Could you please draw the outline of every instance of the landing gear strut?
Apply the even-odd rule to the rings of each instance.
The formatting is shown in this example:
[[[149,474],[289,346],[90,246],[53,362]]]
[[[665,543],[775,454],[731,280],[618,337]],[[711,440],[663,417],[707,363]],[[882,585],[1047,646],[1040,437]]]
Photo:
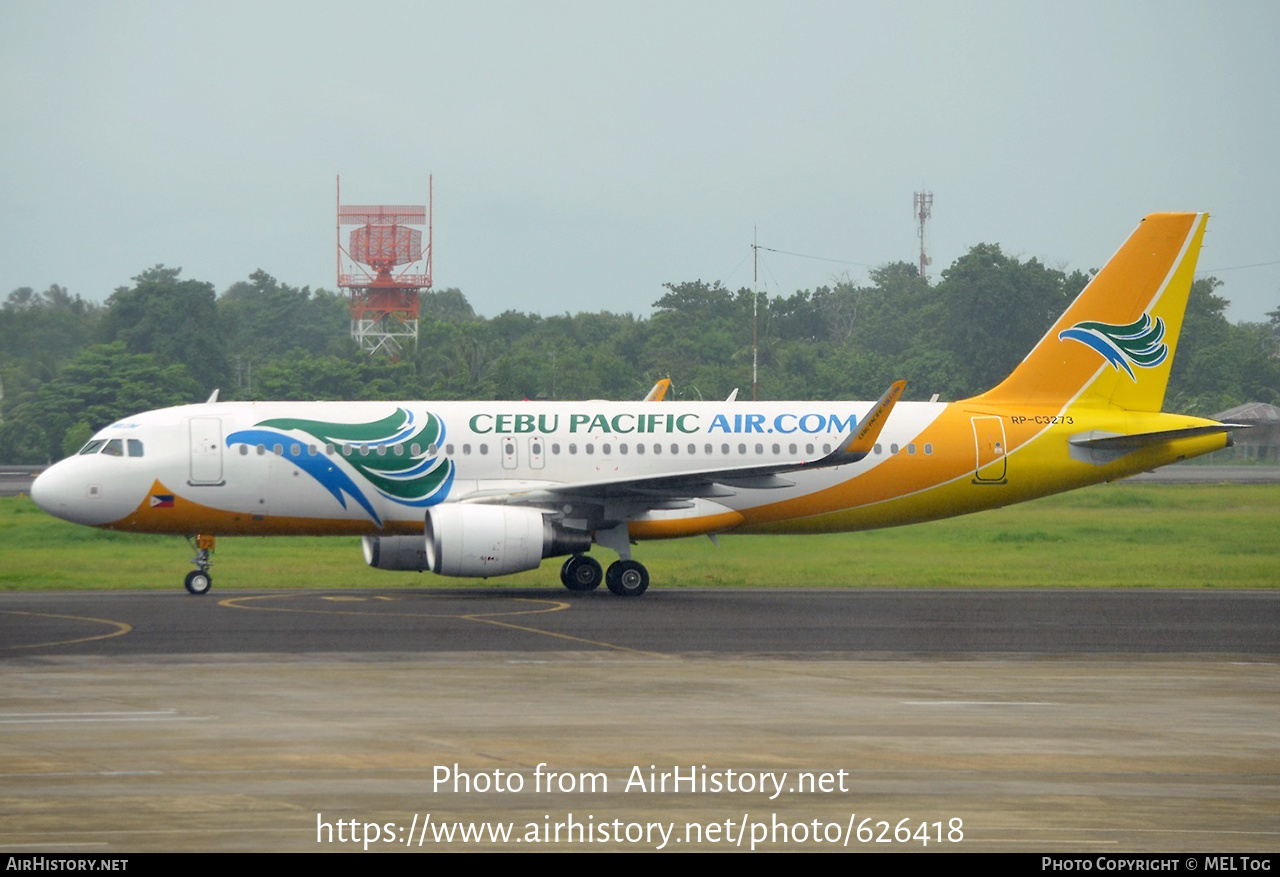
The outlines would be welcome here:
[[[574,555],[565,561],[561,570],[561,580],[565,587],[572,592],[588,592],[598,587],[604,577],[601,565],[592,557],[585,555]]]
[[[596,542],[618,553],[619,559],[608,567],[605,577],[605,581],[610,591],[615,595],[633,597],[642,595],[647,589],[649,584],[649,575],[647,569],[640,563],[631,559],[631,542],[627,522],[622,522],[610,528],[595,531]]]
[[[208,571],[213,562],[211,556],[215,546],[215,537],[211,535],[198,535],[193,539],[187,539],[196,547],[196,553],[191,562],[196,565],[198,569],[192,571],[185,576],[184,584],[189,593],[196,595],[203,595],[208,593],[212,586],[212,578]]]

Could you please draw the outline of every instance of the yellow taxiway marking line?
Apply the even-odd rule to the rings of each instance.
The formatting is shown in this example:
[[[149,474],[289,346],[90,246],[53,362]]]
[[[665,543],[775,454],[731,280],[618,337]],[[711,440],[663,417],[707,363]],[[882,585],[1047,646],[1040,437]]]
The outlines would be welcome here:
[[[132,624],[101,618],[12,610],[0,610],[11,614],[50,618],[84,621],[108,625],[118,628],[112,632],[66,640],[53,641],[20,645],[10,645],[3,648],[15,650],[64,645],[81,643],[110,638],[130,633],[133,629]]]
[[[498,619],[515,616],[543,614],[568,610],[572,604],[566,601],[511,597],[500,599],[537,604],[546,604],[534,608],[488,613],[465,613],[461,614],[441,613],[403,612],[390,613],[347,610],[330,610],[250,605],[244,604],[254,601],[309,596],[313,596],[315,592],[296,592],[287,594],[277,594],[227,598],[219,601],[219,605],[229,608],[263,611],[365,616],[370,615],[384,616],[391,614],[399,617],[450,618],[482,623],[622,652],[657,657],[669,657],[660,653],[636,649],[608,642],[549,631]],[[321,595],[320,599],[348,602],[367,599],[362,597],[346,598],[340,595],[330,596]]]
[[[652,652],[619,645],[602,641],[588,639],[572,635],[553,632],[511,623],[488,617],[482,614],[458,616],[469,620],[492,624],[498,626],[540,634],[555,638],[592,645],[618,651],[655,657],[671,657],[660,653]],[[527,614],[525,613],[495,613],[495,615],[512,614]],[[568,609],[571,604],[563,603],[564,608]],[[531,598],[511,598],[519,600],[527,600]]]

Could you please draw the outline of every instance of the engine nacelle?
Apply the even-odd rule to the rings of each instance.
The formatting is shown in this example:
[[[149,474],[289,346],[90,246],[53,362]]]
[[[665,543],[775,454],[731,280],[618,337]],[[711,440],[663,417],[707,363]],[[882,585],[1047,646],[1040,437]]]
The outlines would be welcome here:
[[[448,503],[426,510],[424,536],[364,537],[364,554],[368,564],[378,569],[431,571],[444,575],[464,577],[485,577],[509,574],[536,568],[544,558],[588,551],[592,542],[589,533],[569,530],[547,519],[536,509],[477,504]]]
[[[378,569],[398,571],[424,571],[429,568],[427,564],[424,539],[420,536],[365,536],[362,540],[364,557],[368,565]]]

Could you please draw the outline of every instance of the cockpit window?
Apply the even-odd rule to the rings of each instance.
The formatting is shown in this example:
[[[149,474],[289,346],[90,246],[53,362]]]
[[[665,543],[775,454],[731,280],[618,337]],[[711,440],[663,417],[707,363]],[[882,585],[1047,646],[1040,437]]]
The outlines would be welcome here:
[[[101,454],[120,457],[125,456],[126,450],[129,457],[144,457],[144,450],[143,443],[137,439],[124,440],[120,439],[95,439],[90,441],[79,451],[79,455]]]

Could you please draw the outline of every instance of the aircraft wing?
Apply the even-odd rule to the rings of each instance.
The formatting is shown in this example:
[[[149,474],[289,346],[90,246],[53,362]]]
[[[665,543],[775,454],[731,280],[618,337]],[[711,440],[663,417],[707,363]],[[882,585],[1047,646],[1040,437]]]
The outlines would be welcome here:
[[[661,402],[670,388],[672,381],[668,378],[659,379],[642,401],[649,402]]]
[[[792,482],[783,477],[787,473],[827,468],[859,462],[871,452],[893,408],[905,389],[906,381],[898,381],[879,399],[865,417],[826,455],[816,459],[779,461],[771,463],[713,468],[666,474],[655,474],[541,486],[524,491],[482,491],[463,497],[463,501],[502,504],[558,506],[568,500],[591,502],[625,502],[648,508],[672,508],[681,500],[730,496],[743,489],[772,489],[792,486]]]

